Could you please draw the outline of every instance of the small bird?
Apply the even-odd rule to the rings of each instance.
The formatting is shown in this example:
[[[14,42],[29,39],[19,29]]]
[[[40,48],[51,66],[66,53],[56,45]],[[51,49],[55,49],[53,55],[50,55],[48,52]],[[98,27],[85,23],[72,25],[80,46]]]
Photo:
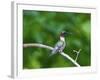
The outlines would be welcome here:
[[[58,52],[62,52],[64,49],[66,45],[65,38],[66,35],[70,33],[68,32],[63,31],[62,33],[61,31],[60,38],[60,39],[56,44],[53,50],[52,49],[52,54],[49,56],[51,56],[57,53]]]

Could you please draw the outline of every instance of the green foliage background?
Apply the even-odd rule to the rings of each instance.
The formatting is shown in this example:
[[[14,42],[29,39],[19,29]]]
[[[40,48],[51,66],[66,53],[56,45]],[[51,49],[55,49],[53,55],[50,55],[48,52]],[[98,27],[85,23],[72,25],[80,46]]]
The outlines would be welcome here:
[[[91,64],[91,51],[90,46],[91,46],[90,42],[91,24],[91,15],[88,13],[83,13],[65,12],[58,12],[42,11],[24,10],[23,11],[23,44],[26,43],[41,43],[46,45],[51,46],[53,47],[59,39],[59,35],[61,31],[67,31],[72,33],[72,35],[67,36],[66,39],[66,45],[67,45],[65,49],[64,48],[64,52],[70,56],[74,59],[75,59],[76,55],[73,51],[74,49],[77,50],[82,49],[82,50],[77,61],[81,66],[90,66]],[[49,68],[66,67],[71,67],[75,66],[72,62],[66,59],[62,56],[59,53],[51,57],[48,56],[51,54],[51,51],[47,49],[40,48],[34,47],[30,48],[23,48],[23,67],[24,69]]]

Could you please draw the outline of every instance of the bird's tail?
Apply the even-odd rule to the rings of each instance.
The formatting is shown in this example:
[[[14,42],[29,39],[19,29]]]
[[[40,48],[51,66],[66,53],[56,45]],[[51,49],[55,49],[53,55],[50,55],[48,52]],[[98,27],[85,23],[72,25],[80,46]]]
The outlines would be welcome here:
[[[49,56],[50,57],[55,54],[56,54],[56,50],[54,48]]]
[[[56,50],[54,48],[52,51],[52,54],[56,53]]]

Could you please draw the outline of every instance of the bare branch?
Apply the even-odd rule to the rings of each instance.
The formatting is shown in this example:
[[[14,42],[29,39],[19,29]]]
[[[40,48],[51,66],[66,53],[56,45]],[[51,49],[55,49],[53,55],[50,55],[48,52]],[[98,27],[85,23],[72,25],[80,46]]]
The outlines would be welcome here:
[[[35,43],[26,43],[28,44],[23,44],[24,49],[25,48],[32,47],[36,47],[45,48],[51,50],[53,50],[53,48],[49,46],[43,44]],[[74,64],[78,67],[80,67],[80,65],[73,59],[68,55],[63,52],[59,53],[66,58],[68,59]]]
[[[75,52],[77,54],[75,60],[76,62],[80,53],[81,49],[77,50],[79,51],[73,50],[73,52]]]
[[[23,44],[24,49],[25,48],[30,47],[35,47],[46,48],[52,50],[53,50],[53,48],[49,46],[37,43],[26,43],[28,44]]]
[[[59,54],[61,54],[61,55],[68,59],[74,64],[78,67],[80,67],[80,65],[73,59],[68,55],[63,52]]]

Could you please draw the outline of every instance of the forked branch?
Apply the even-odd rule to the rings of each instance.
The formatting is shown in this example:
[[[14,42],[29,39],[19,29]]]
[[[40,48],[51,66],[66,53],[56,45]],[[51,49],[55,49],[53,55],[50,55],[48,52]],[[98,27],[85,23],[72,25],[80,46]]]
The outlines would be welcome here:
[[[28,44],[23,44],[24,49],[25,48],[32,47],[36,47],[45,48],[51,50],[53,50],[53,47],[48,46],[43,44],[35,43],[26,43]],[[71,61],[72,63],[78,67],[80,67],[80,65],[73,59],[68,55],[63,52],[60,53],[60,54]]]

